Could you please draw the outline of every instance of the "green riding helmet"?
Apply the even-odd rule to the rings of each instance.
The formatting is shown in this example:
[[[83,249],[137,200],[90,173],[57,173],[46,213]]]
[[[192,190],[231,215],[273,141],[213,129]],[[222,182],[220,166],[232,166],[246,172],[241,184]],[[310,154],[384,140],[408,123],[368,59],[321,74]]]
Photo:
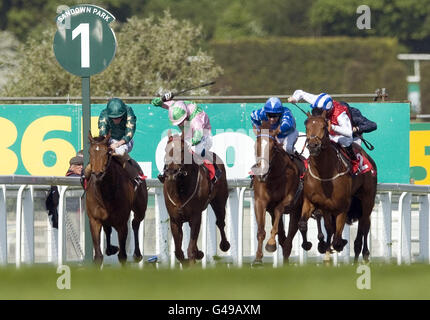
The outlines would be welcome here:
[[[107,105],[107,114],[109,118],[118,118],[123,116],[126,112],[126,107],[124,103],[121,99],[117,98],[110,99]]]

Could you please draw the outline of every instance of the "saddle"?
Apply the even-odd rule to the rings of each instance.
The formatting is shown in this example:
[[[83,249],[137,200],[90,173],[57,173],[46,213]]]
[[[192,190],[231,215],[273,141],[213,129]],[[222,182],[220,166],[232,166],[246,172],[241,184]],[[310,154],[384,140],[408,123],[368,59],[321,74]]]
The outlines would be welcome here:
[[[123,167],[132,181],[133,183],[138,185],[139,183],[147,178],[144,174],[143,171],[138,163],[127,154],[129,153],[125,153],[124,155],[113,154],[112,159],[116,161]]]
[[[374,177],[376,175],[376,171],[371,163],[368,159],[363,153],[361,147],[355,144],[353,144],[353,150],[359,162],[359,168],[357,174],[358,175],[366,173],[370,171]],[[333,143],[335,147],[339,152],[340,155],[344,162],[349,163],[351,166],[351,160],[349,156],[347,151],[341,146],[337,144]]]

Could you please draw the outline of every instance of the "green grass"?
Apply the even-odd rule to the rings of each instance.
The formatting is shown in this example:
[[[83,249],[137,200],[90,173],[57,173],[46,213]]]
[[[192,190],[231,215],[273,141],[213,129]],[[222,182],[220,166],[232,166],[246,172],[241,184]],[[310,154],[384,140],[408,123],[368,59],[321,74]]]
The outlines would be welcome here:
[[[355,266],[344,266],[340,267],[311,265],[305,266],[290,266],[274,269],[269,266],[257,269],[246,266],[240,269],[221,266],[204,270],[199,267],[189,268],[182,270],[156,269],[151,266],[140,269],[133,267],[120,268],[110,267],[99,270],[93,267],[71,267],[71,290],[59,290],[56,286],[59,275],[54,267],[22,267],[18,269],[11,267],[0,269],[0,299],[161,299],[165,300],[212,299],[268,299],[273,300],[284,299],[430,299],[430,265],[399,266],[371,264],[371,290],[357,290],[356,282],[359,275]]]

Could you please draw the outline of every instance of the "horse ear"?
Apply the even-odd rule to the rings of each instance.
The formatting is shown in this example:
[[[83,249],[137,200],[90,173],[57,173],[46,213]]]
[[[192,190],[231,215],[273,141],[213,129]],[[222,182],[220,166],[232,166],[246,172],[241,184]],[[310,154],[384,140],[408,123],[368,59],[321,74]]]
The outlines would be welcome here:
[[[111,130],[109,130],[108,134],[107,134],[105,139],[107,143],[110,139],[111,137]]]
[[[322,113],[322,117],[325,118],[326,118],[326,113],[327,113],[325,109]]]
[[[167,136],[168,134],[169,139],[170,139],[172,135],[171,130],[172,129],[168,129]]]
[[[308,111],[306,114],[308,118],[311,117],[311,113]]]
[[[91,143],[95,141],[94,140],[90,129],[88,133],[88,138]]]
[[[269,121],[262,120],[260,128],[263,129],[268,129],[270,128],[270,124]]]

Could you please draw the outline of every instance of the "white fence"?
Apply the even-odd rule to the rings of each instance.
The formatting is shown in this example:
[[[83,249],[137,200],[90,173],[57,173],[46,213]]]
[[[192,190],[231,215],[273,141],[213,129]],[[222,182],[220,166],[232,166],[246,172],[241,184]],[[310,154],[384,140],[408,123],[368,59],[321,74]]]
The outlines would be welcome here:
[[[18,267],[22,264],[47,263],[58,264],[82,262],[85,255],[85,218],[80,197],[82,193],[78,178],[21,176],[0,176],[0,266],[14,263]],[[430,186],[394,184],[379,184],[376,202],[372,216],[372,227],[369,236],[369,248],[371,252],[371,260],[408,264],[416,262],[430,263],[429,231],[430,227],[429,210]],[[217,249],[220,237],[215,224],[215,217],[210,206],[203,214],[202,224],[199,240],[199,247],[205,254],[202,263],[203,268],[221,262],[231,264],[239,267],[252,261],[255,255],[257,241],[256,236],[257,227],[253,207],[253,192],[249,187],[250,179],[228,180],[230,191],[227,205],[226,226],[227,237],[231,244],[229,251],[224,253]],[[150,200],[146,219],[142,222],[139,238],[140,246],[145,263],[141,262],[141,266],[146,265],[148,257],[157,256],[157,266],[173,266],[178,265],[173,252],[174,248],[170,230],[168,213],[165,207],[161,184],[156,180],[150,178],[147,182],[149,187]],[[310,220],[308,231],[309,240],[313,243],[312,249],[306,252],[301,249],[301,237],[298,232],[294,240],[290,263],[318,263],[322,261],[322,255],[317,252],[317,232],[315,220]],[[44,209],[44,200],[50,185],[59,185],[60,194],[58,230],[51,227]],[[333,254],[333,263],[349,263],[353,257],[353,243],[356,233],[357,222],[351,226],[346,226],[343,237],[348,240],[348,244],[341,253]],[[265,253],[264,262],[272,263],[275,267],[283,264],[282,251],[279,247],[275,253]],[[130,227],[127,243],[127,254],[131,258],[133,250],[133,234]],[[185,253],[189,238],[189,224],[184,224],[183,248]],[[105,257],[105,264],[117,263],[117,256]],[[271,220],[267,214],[266,225],[266,233],[270,234]],[[112,242],[117,244],[116,233],[112,233]],[[71,199],[75,199],[74,209],[69,208]],[[284,224],[288,225],[289,216],[284,214]]]

